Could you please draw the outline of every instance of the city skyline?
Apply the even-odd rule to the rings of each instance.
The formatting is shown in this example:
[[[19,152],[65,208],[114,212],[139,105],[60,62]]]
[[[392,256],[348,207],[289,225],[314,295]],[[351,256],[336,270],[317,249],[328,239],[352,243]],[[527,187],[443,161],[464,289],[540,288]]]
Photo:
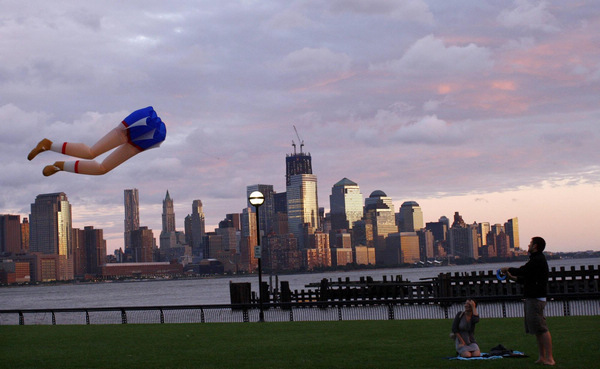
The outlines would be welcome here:
[[[185,223],[195,210],[194,206],[200,205],[202,200],[192,200],[192,213],[185,216],[183,227],[177,227],[177,219],[174,213],[175,203],[167,190],[165,197],[162,201],[162,206],[161,223],[163,227],[163,231],[149,230],[152,234],[158,248],[164,232],[164,227],[166,227],[174,233],[184,233],[187,229]],[[403,220],[397,220],[402,218],[401,212],[403,207],[396,209],[390,197],[380,190],[376,190],[366,196],[361,194],[363,198],[364,215],[361,220],[369,218],[368,212],[369,208],[374,206],[378,201],[382,201],[390,207],[390,218],[388,222],[390,225],[394,224],[394,232],[412,232],[411,230],[402,230]],[[515,247],[519,248],[518,216],[503,220],[494,221],[484,220],[475,220],[468,222],[463,222],[467,225],[476,223],[481,227],[499,226],[503,228],[508,224],[516,224],[517,233],[514,235],[518,238],[515,245],[510,245],[511,248]],[[116,239],[112,247],[110,244],[106,247],[107,255],[113,254],[115,250],[120,250],[125,251],[125,237],[121,240]],[[426,222],[421,222],[423,215],[421,206],[416,202],[411,200],[403,202],[402,205],[418,209],[418,214],[419,223],[424,228]],[[352,185],[349,187],[358,188],[358,184],[353,182],[347,178],[345,178],[332,186],[332,192],[341,184]],[[273,185],[258,184],[247,186],[246,192],[257,188],[265,190],[271,188]],[[248,208],[242,208],[241,212],[231,212],[223,215],[221,219],[222,220],[233,214],[239,214],[241,217]],[[212,226],[206,226],[206,232],[215,232],[219,227],[218,225]],[[450,219],[445,215],[441,215],[437,218],[429,220],[427,222],[435,222],[442,221],[443,218]],[[138,196],[137,189],[124,189],[126,199],[131,190]],[[25,215],[19,214],[10,214],[10,216],[20,216],[22,221],[28,218],[29,213]],[[35,198],[53,196],[58,194],[40,194]],[[80,228],[95,228],[94,224],[83,226]],[[127,202],[123,205],[126,213],[127,209]],[[454,214],[455,217],[461,212],[458,210]],[[396,223],[400,224],[399,229],[395,227]],[[143,228],[148,232],[148,227],[144,226]],[[585,250],[568,250],[571,251],[587,251]],[[70,210],[73,204],[69,204]],[[325,214],[330,213],[326,209]],[[315,180],[314,176],[309,176]],[[105,231],[100,228],[100,232]],[[78,227],[73,225],[74,229]],[[199,208],[202,209],[201,204]],[[414,228],[415,231],[419,229]],[[65,196],[66,194],[60,193]]]
[[[50,3],[35,1],[4,4],[0,31],[9,36],[0,46],[4,58],[0,71],[1,156],[0,213],[28,215],[28,207],[38,194],[64,192],[73,206],[73,226],[102,228],[110,250],[123,243],[123,189],[138,188],[140,196],[140,223],[157,232],[161,227],[161,204],[167,189],[174,198],[177,230],[184,230],[184,220],[194,199],[202,200],[208,230],[212,230],[226,214],[242,212],[247,185],[272,184],[277,193],[285,192],[285,156],[297,149],[312,153],[312,171],[318,178],[318,204],[327,209],[331,186],[346,177],[359,184],[364,197],[377,189],[386,192],[398,210],[404,201],[417,201],[426,223],[459,211],[467,222],[486,221],[496,224],[518,216],[521,244],[537,234],[547,238],[549,251],[599,250],[594,221],[599,218],[600,160],[597,96],[600,85],[600,3],[525,0],[452,4],[439,0],[409,1],[375,0],[367,8],[361,1],[297,1],[286,3],[265,0],[260,7],[248,2],[234,2],[236,6],[208,2],[144,3],[144,13],[136,2]],[[44,178],[41,169],[61,157],[56,152],[43,153],[28,163],[26,155],[41,138],[91,143],[135,109],[152,105],[167,125],[167,137],[162,146],[135,157],[104,176],[76,176],[65,172]]]

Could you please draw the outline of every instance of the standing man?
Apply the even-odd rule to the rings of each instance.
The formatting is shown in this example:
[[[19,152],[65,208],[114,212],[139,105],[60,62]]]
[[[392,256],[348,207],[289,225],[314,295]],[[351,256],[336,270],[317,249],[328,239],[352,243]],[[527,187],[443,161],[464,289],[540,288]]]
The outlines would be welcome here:
[[[547,365],[556,365],[552,353],[552,339],[546,323],[546,319],[544,315],[544,310],[546,303],[549,270],[547,261],[543,253],[546,244],[544,239],[540,237],[533,237],[528,247],[529,261],[524,265],[518,268],[501,268],[501,271],[511,279],[516,281],[524,285],[524,291],[525,303],[524,307],[525,315],[525,332],[536,336],[539,353],[539,359],[535,362]]]

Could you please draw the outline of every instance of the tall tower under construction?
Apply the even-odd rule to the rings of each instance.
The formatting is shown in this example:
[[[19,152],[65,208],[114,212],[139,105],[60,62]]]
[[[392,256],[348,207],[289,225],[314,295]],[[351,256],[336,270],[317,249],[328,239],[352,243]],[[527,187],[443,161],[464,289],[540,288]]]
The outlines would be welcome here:
[[[300,139],[297,131],[294,125],[294,129],[298,138],[300,147],[300,151],[299,154],[296,150],[296,143],[292,140],[292,145],[294,149],[293,154],[286,154],[286,186],[290,186],[291,182],[291,176],[299,174],[312,174],[312,164],[311,157],[310,153],[304,153],[303,151],[304,141]]]
[[[302,150],[304,143],[300,138],[294,125],[295,131],[300,143],[300,153],[296,153],[296,145],[293,141],[294,153],[286,156],[286,181],[287,215],[289,232],[293,234],[298,241],[300,249],[308,248],[308,235],[312,234],[319,228],[317,178],[312,172],[311,157],[309,153],[304,153]]]

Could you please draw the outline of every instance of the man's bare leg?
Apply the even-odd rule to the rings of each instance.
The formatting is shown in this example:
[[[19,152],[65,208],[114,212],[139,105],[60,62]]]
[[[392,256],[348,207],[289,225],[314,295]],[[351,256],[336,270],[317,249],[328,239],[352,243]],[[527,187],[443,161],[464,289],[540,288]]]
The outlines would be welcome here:
[[[553,357],[552,348],[552,340],[550,332],[546,330],[546,332],[536,336],[538,340],[538,344],[540,347],[540,353],[542,354],[541,359],[542,357],[542,363],[546,365],[555,365],[555,361]]]

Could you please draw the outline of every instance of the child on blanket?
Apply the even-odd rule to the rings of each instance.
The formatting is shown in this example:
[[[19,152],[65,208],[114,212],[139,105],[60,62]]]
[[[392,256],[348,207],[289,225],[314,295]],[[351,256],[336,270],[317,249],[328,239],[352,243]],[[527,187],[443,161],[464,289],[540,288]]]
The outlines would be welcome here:
[[[457,353],[462,357],[468,358],[481,356],[480,348],[479,347],[475,340],[474,335],[475,324],[479,322],[479,317],[477,311],[476,302],[473,300],[466,300],[464,307],[464,311],[458,312],[453,322],[451,338],[455,339],[455,345]]]

